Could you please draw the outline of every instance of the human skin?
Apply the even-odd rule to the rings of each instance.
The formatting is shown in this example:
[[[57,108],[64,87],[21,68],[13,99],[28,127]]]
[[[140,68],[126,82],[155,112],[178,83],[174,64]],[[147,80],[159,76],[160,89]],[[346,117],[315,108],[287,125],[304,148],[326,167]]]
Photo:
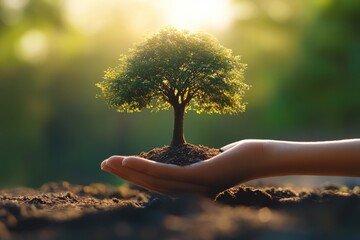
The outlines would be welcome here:
[[[202,194],[214,194],[241,183],[254,179],[277,176],[298,175],[341,176],[360,177],[360,139],[347,139],[347,140],[312,142],[298,142],[267,140],[244,140],[230,144],[222,148],[223,153],[204,161],[183,167],[170,164],[165,164],[133,156],[112,156],[101,163],[102,170],[109,172],[134,184],[162,194],[173,195],[186,192],[194,192]]]

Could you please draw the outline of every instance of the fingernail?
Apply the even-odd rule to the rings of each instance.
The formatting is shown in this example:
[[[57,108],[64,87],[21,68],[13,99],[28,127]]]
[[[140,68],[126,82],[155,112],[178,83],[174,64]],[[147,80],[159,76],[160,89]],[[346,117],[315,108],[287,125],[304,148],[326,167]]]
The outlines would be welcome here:
[[[101,169],[103,170],[105,165],[107,164],[107,159],[105,160],[101,163]]]

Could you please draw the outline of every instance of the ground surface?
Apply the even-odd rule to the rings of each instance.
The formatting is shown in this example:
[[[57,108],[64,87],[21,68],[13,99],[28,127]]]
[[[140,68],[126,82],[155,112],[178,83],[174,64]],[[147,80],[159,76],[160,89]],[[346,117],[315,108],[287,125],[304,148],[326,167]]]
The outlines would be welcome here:
[[[329,186],[319,189],[306,189],[263,187],[256,188],[243,186],[233,188],[219,194],[214,198],[191,195],[186,195],[174,198],[159,195],[136,188],[107,186],[103,184],[92,184],[88,186],[73,185],[67,182],[44,184],[40,189],[29,189],[23,188],[0,190],[0,239],[27,239],[31,240],[54,239],[196,239],[202,240],[223,239],[360,239],[360,187],[350,188],[345,187]],[[140,156],[161,162],[186,165],[210,158],[220,153],[217,149],[186,144],[178,147],[166,146],[154,149],[149,152],[140,154]]]
[[[101,184],[94,184],[87,186],[72,185],[66,182],[46,184],[38,189],[12,189],[0,191],[0,239],[185,239],[320,239],[360,239],[360,187],[355,187],[351,189],[345,187],[329,186],[319,189],[304,189],[264,187],[253,188],[242,186],[230,189],[220,194],[214,199],[191,195],[182,196],[178,198],[171,198],[125,187],[112,187]]]

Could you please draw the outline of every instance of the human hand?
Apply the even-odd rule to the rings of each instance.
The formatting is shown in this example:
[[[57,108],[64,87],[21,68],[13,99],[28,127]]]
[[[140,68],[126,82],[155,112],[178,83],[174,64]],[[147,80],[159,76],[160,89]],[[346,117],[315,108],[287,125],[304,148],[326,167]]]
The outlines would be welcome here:
[[[186,192],[194,192],[209,195],[217,193],[240,183],[256,178],[258,175],[257,164],[261,158],[262,148],[262,144],[257,141],[248,141],[238,142],[230,148],[221,148],[224,152],[210,159],[184,167],[169,164],[165,164],[142,158],[133,156],[113,156],[102,162],[101,166],[102,170],[109,172],[134,184],[162,194],[173,195]]]
[[[155,192],[172,195],[184,192],[195,192],[205,194],[214,194],[243,182],[258,178],[275,176],[298,175],[341,176],[360,177],[360,139],[346,139],[342,140],[317,142],[296,142],[269,140],[243,140],[220,148],[224,152],[207,160],[183,167],[169,164],[164,164],[137,157],[113,156],[101,163],[102,169],[131,182]]]

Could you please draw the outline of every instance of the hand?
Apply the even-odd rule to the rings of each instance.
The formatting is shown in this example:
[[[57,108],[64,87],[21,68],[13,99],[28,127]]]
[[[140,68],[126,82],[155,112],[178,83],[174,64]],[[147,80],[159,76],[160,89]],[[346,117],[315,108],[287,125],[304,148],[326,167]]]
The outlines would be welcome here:
[[[101,166],[102,170],[109,172],[134,184],[158,193],[170,195],[187,192],[194,192],[208,195],[220,192],[228,188],[243,182],[256,178],[259,172],[257,164],[262,157],[262,142],[255,140],[248,140],[238,142],[230,147],[221,148],[224,152],[210,159],[184,167],[168,164],[160,163],[142,158],[131,156],[113,156],[102,162]]]
[[[341,176],[360,177],[360,139],[348,139],[344,140],[317,142],[296,142],[269,140],[244,140],[221,148],[224,152],[208,160],[184,167],[160,163],[137,157],[113,156],[101,163],[102,169],[131,182],[155,192],[172,195],[184,192],[195,192],[205,194],[213,194],[224,190],[237,184],[257,178],[277,176],[298,175]]]

